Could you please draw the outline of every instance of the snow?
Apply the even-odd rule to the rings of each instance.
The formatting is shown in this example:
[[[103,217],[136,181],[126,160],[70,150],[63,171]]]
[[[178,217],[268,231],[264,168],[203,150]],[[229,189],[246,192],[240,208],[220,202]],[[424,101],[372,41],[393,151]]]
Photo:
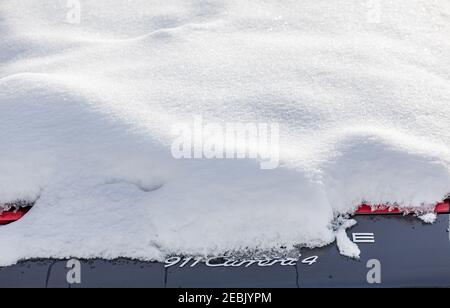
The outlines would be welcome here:
[[[350,258],[359,259],[361,251],[355,243],[350,240],[346,233],[346,229],[350,228],[357,224],[357,221],[353,219],[350,219],[343,222],[342,223],[337,230],[336,235],[336,241],[340,254],[350,257]]]
[[[22,221],[0,228],[0,265],[12,264],[21,259],[41,257],[115,258],[119,256],[159,261],[172,254],[216,255],[231,251],[277,251],[281,245],[291,249],[296,245],[311,247],[327,245],[338,239],[342,253],[357,256],[357,249],[332,227],[338,215],[352,212],[360,202],[398,204],[403,207],[422,208],[433,204],[449,192],[450,182],[450,3],[445,0],[378,0],[374,8],[359,0],[253,1],[178,0],[160,1],[80,0],[80,24],[77,20],[76,1],[48,0],[1,0],[0,8],[0,204],[19,200],[38,201]],[[192,122],[197,115],[213,123],[278,123],[280,127],[280,168],[262,171],[258,159],[176,159],[170,154],[173,141],[172,127],[175,123]]]
[[[427,224],[431,224],[435,222],[437,218],[437,215],[434,213],[428,213],[420,216],[418,216],[423,222]]]

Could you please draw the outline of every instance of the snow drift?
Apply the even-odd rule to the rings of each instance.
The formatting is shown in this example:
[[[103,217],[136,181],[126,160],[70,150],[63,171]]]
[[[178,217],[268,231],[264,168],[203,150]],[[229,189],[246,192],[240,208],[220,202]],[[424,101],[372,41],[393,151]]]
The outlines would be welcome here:
[[[441,200],[450,187],[450,4],[446,0],[371,1],[375,8],[362,1],[203,1],[197,0],[143,1],[80,0],[80,23],[69,20],[74,1],[2,0],[0,9],[0,204],[20,200],[37,201],[32,211],[20,221],[0,229],[0,265],[11,264],[25,258],[46,257],[114,258],[119,256],[158,261],[171,254],[211,255],[244,250],[277,251],[282,246],[320,246],[334,242],[337,233],[343,243],[342,229],[333,224],[337,215],[352,212],[360,202],[397,203],[402,206],[422,208]],[[174,160],[170,151],[172,141],[171,126],[181,121],[190,121],[199,114],[207,121],[234,122],[275,122],[280,124],[280,168],[261,171],[257,160]],[[352,255],[357,247],[346,253]]]

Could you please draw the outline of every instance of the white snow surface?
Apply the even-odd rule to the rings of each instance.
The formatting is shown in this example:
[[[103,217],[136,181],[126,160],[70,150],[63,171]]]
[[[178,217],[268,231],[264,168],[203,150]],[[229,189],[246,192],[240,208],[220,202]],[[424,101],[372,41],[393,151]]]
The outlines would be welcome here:
[[[434,213],[428,213],[420,216],[418,216],[424,223],[431,224],[435,222],[437,218],[437,215]]]
[[[339,249],[340,254],[350,257],[350,258],[359,259],[361,251],[360,250],[356,243],[352,242],[346,233],[346,229],[350,228],[357,224],[357,221],[353,219],[350,219],[343,222],[341,226],[337,229],[336,234],[336,242]]]
[[[0,0],[0,203],[22,200],[37,201],[31,212],[18,222],[0,228],[0,265],[12,264],[22,259],[44,257],[114,258],[118,256],[160,261],[170,254],[217,255],[228,251],[271,250],[298,245],[314,247],[332,243],[337,237],[332,223],[339,214],[352,212],[360,202],[399,204],[403,207],[423,208],[439,201],[450,189],[450,4],[447,0],[387,0],[371,1],[349,0],[260,0],[178,0],[151,1],[137,0],[81,0],[81,23],[69,24],[65,17],[71,9],[66,0]],[[172,141],[171,128],[174,123],[190,120],[200,114],[206,121],[279,123],[281,136],[281,166],[274,170],[260,170],[257,160],[174,160],[170,151]],[[357,247],[353,247],[347,254],[355,254]],[[374,8],[379,18],[373,21]]]

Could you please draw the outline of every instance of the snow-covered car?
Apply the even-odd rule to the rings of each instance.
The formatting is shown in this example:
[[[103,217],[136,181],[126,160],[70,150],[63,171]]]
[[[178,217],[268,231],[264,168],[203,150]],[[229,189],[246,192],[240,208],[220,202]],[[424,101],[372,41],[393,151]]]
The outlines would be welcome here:
[[[13,266],[0,268],[0,287],[88,287],[143,287],[166,288],[301,288],[320,287],[450,287],[450,267],[448,263],[450,256],[450,201],[444,201],[436,206],[435,211],[437,215],[436,221],[432,224],[427,223],[394,208],[361,206],[354,217],[358,223],[347,231],[351,241],[360,247],[362,253],[358,259],[351,259],[340,254],[336,244],[314,249],[299,248],[297,255],[293,254],[276,258],[255,258],[251,255],[244,256],[202,257],[175,256],[167,258],[164,263],[140,261],[122,258],[113,260],[96,259],[88,260],[64,260],[44,259],[23,261]],[[23,216],[28,209],[0,214],[0,224],[12,223]]]
[[[450,0],[151,0],[0,0],[0,286],[104,286],[108,285],[141,286],[448,286],[449,236],[448,201],[442,202],[450,188]]]

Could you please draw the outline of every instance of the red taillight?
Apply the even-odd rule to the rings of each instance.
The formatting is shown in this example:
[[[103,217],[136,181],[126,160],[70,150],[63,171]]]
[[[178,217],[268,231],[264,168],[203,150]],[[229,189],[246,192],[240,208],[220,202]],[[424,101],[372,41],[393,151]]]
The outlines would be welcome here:
[[[397,207],[387,206],[383,205],[375,206],[371,206],[367,204],[364,204],[359,207],[355,213],[355,215],[375,215],[398,214],[402,214],[405,212]],[[19,208],[21,209],[11,211],[7,211],[0,213],[0,225],[5,225],[16,221],[20,219],[29,211],[31,207]],[[446,214],[450,213],[450,199],[439,203],[435,207],[434,212],[438,214]]]
[[[439,203],[435,208],[435,212],[439,214],[441,214],[450,213],[450,201],[444,201],[446,202]]]
[[[21,208],[17,210],[7,211],[0,213],[0,225],[5,225],[16,221],[22,218],[30,209],[31,208]]]
[[[357,215],[375,215],[398,214],[402,214],[405,212],[397,207],[387,206],[382,205],[378,206],[371,206],[366,204],[362,204],[355,213]],[[450,201],[448,200],[437,204],[434,211],[435,213],[440,214],[450,213]]]

